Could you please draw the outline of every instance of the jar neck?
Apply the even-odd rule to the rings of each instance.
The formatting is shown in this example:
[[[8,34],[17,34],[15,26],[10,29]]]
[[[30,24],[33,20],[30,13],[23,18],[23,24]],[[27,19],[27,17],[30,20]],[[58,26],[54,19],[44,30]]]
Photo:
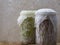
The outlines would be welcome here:
[[[35,11],[30,10],[32,11],[25,10],[20,12],[20,16],[22,16],[33,17],[35,16]]]

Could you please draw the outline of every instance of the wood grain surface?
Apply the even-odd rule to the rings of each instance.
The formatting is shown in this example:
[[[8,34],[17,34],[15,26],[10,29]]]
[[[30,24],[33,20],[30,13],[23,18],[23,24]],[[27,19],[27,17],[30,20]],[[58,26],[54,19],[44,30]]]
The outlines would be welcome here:
[[[21,45],[21,43],[19,42],[0,42],[0,45]],[[28,44],[31,45],[37,45],[35,44]],[[60,43],[57,43],[57,45],[60,45]]]

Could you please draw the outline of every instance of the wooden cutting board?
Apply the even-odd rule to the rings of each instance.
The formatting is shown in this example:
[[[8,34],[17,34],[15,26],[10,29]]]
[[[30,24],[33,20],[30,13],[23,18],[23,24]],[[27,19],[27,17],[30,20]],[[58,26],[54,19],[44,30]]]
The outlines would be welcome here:
[[[0,45],[22,45],[18,42],[0,42]],[[57,45],[60,45],[60,43],[57,43]],[[36,45],[34,44],[29,44],[32,45]]]
[[[57,43],[57,45],[60,45],[60,43]]]

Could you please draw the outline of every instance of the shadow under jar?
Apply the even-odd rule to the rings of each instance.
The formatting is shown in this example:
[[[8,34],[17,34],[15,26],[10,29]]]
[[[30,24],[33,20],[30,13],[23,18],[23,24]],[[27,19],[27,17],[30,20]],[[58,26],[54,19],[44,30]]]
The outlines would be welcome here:
[[[35,19],[36,29],[36,43],[40,45],[56,45],[56,43],[57,39],[56,41],[57,35],[57,27],[56,22],[57,24],[56,17],[56,12],[54,10],[50,9],[41,9],[37,11],[36,11],[35,15]]]
[[[20,28],[20,41],[22,44],[22,45],[35,44],[35,31],[34,22],[34,18],[35,14],[34,16],[35,11],[31,11],[25,10],[23,12],[22,10],[18,19],[18,23]]]

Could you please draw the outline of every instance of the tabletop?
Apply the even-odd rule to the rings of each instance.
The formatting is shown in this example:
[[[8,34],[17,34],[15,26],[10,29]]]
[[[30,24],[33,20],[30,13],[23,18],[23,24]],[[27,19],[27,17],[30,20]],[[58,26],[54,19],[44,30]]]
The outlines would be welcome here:
[[[0,42],[0,45],[21,45],[21,43],[17,42],[18,43],[14,42]],[[57,43],[57,45],[60,45],[60,43]],[[32,45],[37,45],[35,44],[29,44]]]

